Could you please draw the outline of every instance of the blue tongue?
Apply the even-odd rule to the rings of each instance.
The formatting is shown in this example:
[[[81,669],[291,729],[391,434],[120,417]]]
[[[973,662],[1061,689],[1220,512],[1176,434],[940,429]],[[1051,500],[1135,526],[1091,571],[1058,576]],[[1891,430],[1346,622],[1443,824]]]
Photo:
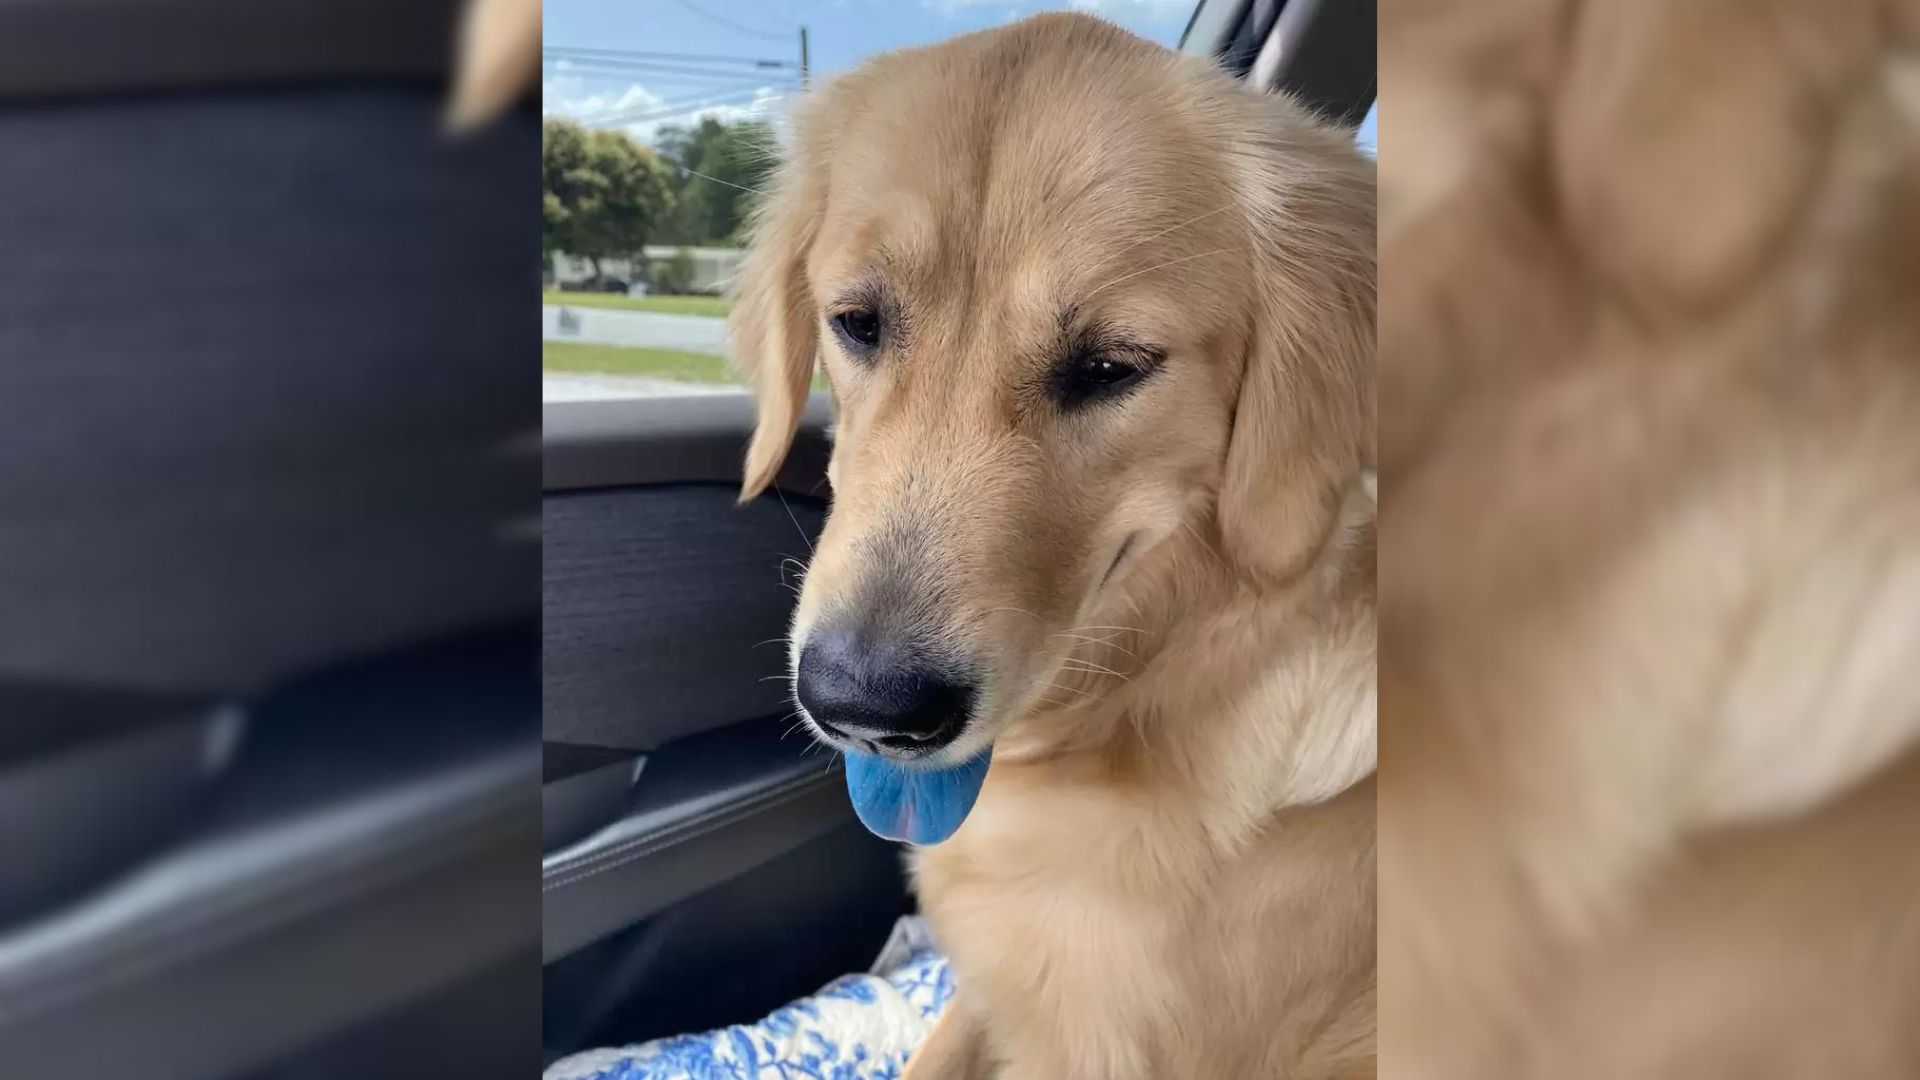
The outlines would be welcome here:
[[[975,803],[991,758],[991,748],[963,763],[943,768],[929,768],[897,763],[878,756],[849,751],[844,753],[848,788],[853,807],[862,823],[876,835],[917,845],[937,844],[949,838],[959,827]]]

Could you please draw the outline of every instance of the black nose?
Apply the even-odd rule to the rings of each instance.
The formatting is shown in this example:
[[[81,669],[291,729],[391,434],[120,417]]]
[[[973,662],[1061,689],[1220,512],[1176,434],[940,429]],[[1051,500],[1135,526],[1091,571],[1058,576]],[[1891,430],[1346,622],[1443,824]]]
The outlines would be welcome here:
[[[816,632],[802,651],[797,670],[797,696],[809,715],[830,735],[875,748],[905,753],[932,752],[952,741],[966,724],[973,705],[974,690],[969,681],[949,675],[915,648],[861,641],[852,633],[826,630]]]

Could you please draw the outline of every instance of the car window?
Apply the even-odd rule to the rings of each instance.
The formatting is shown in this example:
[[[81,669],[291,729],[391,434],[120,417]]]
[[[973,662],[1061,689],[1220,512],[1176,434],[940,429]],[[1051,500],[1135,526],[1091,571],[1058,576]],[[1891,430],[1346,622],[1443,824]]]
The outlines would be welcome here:
[[[740,260],[744,226],[785,130],[785,108],[809,81],[851,68],[877,52],[936,41],[1055,8],[1088,9],[1150,40],[1175,48],[1194,13],[1195,0],[1074,0],[1073,4],[974,0],[820,0],[787,4],[764,0],[676,0],[642,4],[571,0],[547,0],[543,18],[543,397],[548,401],[743,392],[727,356],[725,288]]]

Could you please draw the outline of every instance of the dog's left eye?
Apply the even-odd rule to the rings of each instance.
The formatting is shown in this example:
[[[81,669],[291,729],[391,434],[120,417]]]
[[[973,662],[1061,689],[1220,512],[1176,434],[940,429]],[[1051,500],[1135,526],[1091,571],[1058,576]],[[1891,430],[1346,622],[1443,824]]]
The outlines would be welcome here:
[[[1148,373],[1149,365],[1107,353],[1088,353],[1073,356],[1059,371],[1058,387],[1061,404],[1069,408],[1094,400],[1113,397],[1124,392],[1137,383]]]
[[[854,350],[869,350],[878,346],[882,328],[881,319],[878,313],[871,309],[861,308],[842,312],[832,317],[831,322],[835,329]]]
[[[1110,386],[1126,379],[1136,377],[1141,373],[1139,368],[1107,357],[1095,357],[1082,359],[1074,372],[1075,378],[1091,386]]]

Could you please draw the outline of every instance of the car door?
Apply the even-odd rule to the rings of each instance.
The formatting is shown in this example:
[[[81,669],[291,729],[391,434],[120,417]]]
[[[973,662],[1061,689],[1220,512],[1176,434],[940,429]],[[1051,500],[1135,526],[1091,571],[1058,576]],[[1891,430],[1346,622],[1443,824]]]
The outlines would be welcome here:
[[[755,1016],[869,961],[906,903],[897,852],[860,828],[847,804],[839,762],[796,731],[784,673],[791,579],[824,519],[825,396],[814,396],[793,452],[773,490],[736,506],[740,460],[752,425],[752,402],[741,392],[546,405],[544,666],[546,763],[543,901],[548,1054],[731,1023]]]

